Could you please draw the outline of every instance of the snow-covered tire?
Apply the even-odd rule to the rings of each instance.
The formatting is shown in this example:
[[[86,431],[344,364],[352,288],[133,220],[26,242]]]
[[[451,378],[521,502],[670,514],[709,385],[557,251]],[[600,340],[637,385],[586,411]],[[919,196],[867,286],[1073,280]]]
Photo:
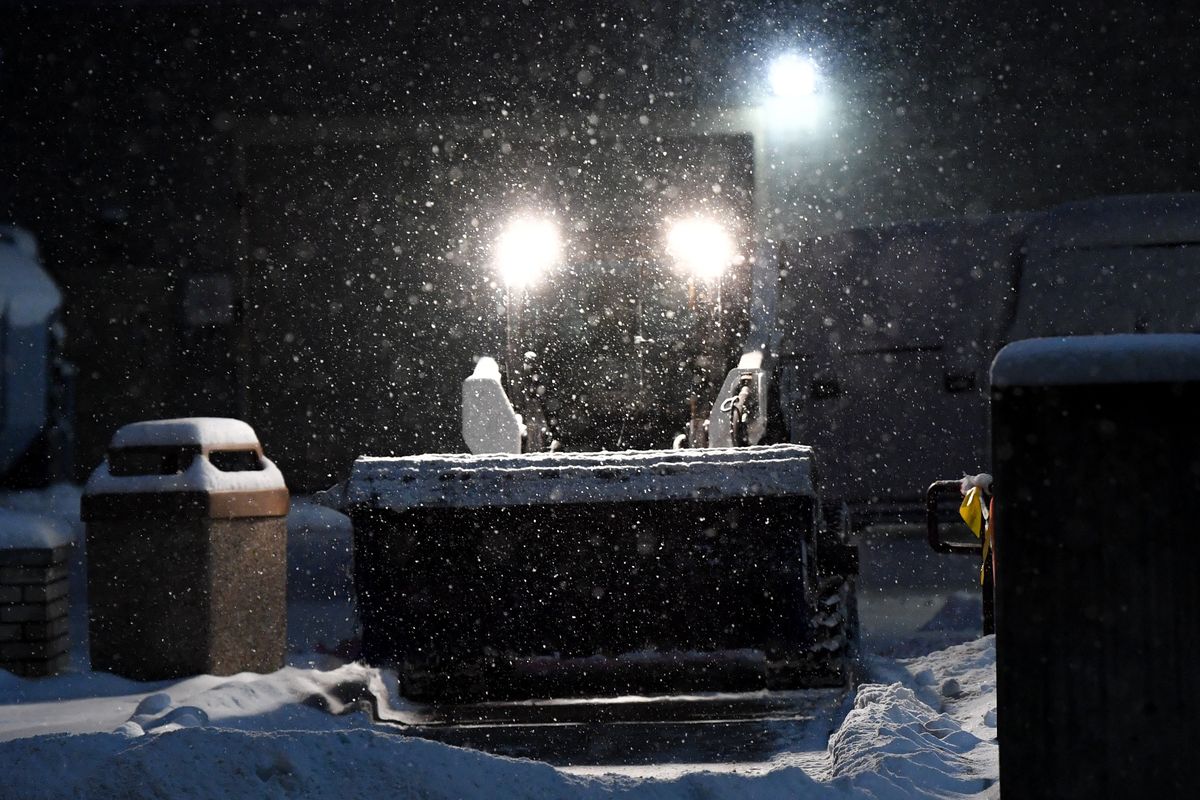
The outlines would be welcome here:
[[[813,642],[810,648],[814,681],[826,686],[849,686],[853,681],[857,657],[858,619],[854,579],[835,575],[822,581],[817,597],[812,623],[814,630]]]
[[[853,578],[839,576],[822,579],[811,609],[810,625],[812,629],[807,648],[801,652],[784,654],[768,654],[767,688],[774,690],[817,688],[848,688],[855,683],[857,672],[857,612]]]

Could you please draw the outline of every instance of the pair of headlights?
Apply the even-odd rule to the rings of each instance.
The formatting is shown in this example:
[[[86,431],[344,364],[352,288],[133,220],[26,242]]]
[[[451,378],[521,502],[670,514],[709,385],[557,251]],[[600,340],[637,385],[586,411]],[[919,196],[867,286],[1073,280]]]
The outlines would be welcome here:
[[[493,259],[500,277],[509,288],[525,288],[535,283],[561,262],[564,242],[558,225],[551,217],[530,217],[514,218],[500,234],[495,244]],[[704,217],[688,217],[675,220],[665,227],[665,246],[667,254],[679,270],[698,280],[711,281],[718,279],[735,260],[737,255],[734,239],[729,230],[718,221]]]

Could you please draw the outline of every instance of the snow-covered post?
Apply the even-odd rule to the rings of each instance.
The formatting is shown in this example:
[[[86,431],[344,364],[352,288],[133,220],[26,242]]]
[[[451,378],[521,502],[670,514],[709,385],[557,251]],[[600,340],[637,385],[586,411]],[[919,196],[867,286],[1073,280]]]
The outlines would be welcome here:
[[[542,449],[542,437],[545,420],[536,398],[531,396],[529,356],[525,348],[525,334],[523,318],[526,310],[527,290],[545,277],[560,262],[563,245],[557,222],[551,216],[518,216],[509,222],[498,238],[493,255],[495,264],[504,285],[505,337],[504,357],[506,378],[510,398],[515,398],[526,425],[526,450],[537,451]]]
[[[32,515],[0,510],[0,668],[21,676],[38,677],[56,674],[67,666],[69,645],[68,622],[68,573],[67,560],[73,536],[65,525]]]
[[[1027,340],[1004,347],[992,367],[997,611],[997,677],[1001,783],[1005,798],[1200,797],[1200,773],[1193,762],[1199,746],[1200,696],[1189,687],[1200,660],[1200,639],[1195,632],[1200,613],[1200,538],[1196,534],[1196,502],[1200,494],[1200,334],[1098,336]]]

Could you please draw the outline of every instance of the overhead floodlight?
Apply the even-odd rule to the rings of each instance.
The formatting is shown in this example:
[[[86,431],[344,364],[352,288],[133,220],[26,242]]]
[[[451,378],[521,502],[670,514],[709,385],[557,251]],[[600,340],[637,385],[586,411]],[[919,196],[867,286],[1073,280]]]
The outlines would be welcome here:
[[[676,220],[667,231],[667,251],[680,269],[702,280],[710,280],[720,277],[735,260],[736,254],[733,238],[725,226],[711,219],[698,217]]]
[[[790,100],[797,100],[812,97],[816,92],[818,80],[818,72],[815,64],[811,59],[795,53],[786,53],[777,57],[770,66],[768,77],[771,91],[777,97]]]
[[[563,245],[557,224],[551,218],[521,217],[511,221],[497,238],[494,254],[496,267],[506,285],[512,288],[526,287],[538,281],[542,276],[556,265],[560,259]]]

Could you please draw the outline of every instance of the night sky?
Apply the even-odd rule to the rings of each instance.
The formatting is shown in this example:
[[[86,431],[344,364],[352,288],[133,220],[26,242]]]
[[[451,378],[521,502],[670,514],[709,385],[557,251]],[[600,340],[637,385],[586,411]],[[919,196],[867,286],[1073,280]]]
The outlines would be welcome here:
[[[36,233],[47,268],[65,289],[69,355],[80,367],[80,463],[93,463],[112,427],[132,419],[196,412],[252,415],[269,390],[246,390],[285,363],[341,364],[355,376],[381,374],[380,363],[409,365],[367,393],[372,404],[393,402],[397,387],[429,380],[451,392],[467,360],[493,335],[446,317],[446,308],[484,308],[470,237],[513,203],[548,203],[590,231],[611,230],[593,252],[644,242],[673,198],[714,183],[747,239],[796,240],[846,228],[910,220],[1035,210],[1099,195],[1200,189],[1195,19],[1182,5],[923,3],[616,2],[601,3],[342,3],[2,2],[0,216]],[[445,323],[426,341],[355,316],[322,321],[310,336],[327,349],[285,357],[263,342],[293,343],[277,325],[306,315],[269,299],[328,298],[336,314],[376,314],[388,324],[401,316],[390,304],[417,297],[404,311]],[[789,129],[774,115],[767,90],[768,65],[783,52],[797,52],[817,65],[825,114],[808,128]],[[345,398],[329,395],[294,411],[296,423],[337,414]],[[229,304],[213,325],[189,323],[197,296]],[[449,430],[401,446],[414,451],[457,443]],[[332,436],[364,441],[353,416]],[[662,198],[637,211],[649,178]],[[363,337],[345,333],[371,329],[370,359],[362,355]],[[339,378],[320,370],[304,375],[309,383]]]

